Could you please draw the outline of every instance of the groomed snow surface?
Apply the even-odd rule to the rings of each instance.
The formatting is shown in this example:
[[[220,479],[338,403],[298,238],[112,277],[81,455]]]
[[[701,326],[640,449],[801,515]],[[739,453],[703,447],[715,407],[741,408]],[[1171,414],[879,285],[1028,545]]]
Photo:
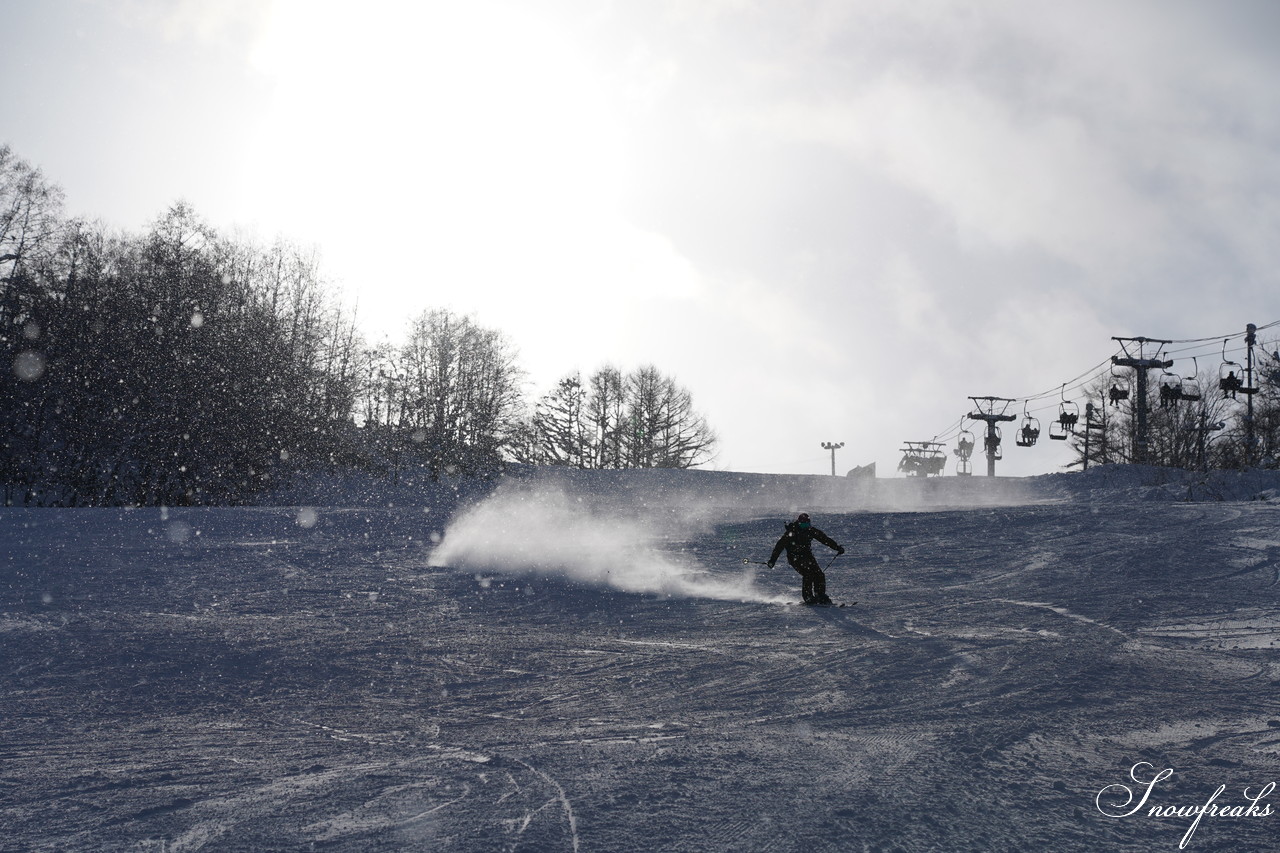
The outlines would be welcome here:
[[[223,509],[0,509],[0,850],[183,851],[365,850],[556,851],[1273,851],[1280,843],[1280,605],[1280,480],[1269,474],[1218,475],[1115,468],[1037,478],[855,481],[704,472],[521,473],[493,486],[299,486],[290,506]],[[830,594],[855,608],[798,607],[798,574],[742,562],[766,560],[784,522],[802,510],[849,551],[828,568]]]

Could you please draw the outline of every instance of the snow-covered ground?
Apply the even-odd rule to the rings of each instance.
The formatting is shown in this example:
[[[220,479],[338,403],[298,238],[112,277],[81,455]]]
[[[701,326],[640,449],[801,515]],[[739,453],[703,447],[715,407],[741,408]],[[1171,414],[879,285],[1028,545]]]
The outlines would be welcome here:
[[[1280,842],[1280,601],[1280,481],[1273,474],[1215,475],[1114,468],[1034,479],[852,480],[702,472],[586,473],[511,477],[489,494],[476,489],[302,485],[286,499],[309,505],[226,509],[0,510],[0,850],[934,851],[1271,851]],[[832,596],[860,603],[840,610],[796,607],[798,575],[742,562],[765,560],[785,521],[802,509],[849,550],[828,569]]]

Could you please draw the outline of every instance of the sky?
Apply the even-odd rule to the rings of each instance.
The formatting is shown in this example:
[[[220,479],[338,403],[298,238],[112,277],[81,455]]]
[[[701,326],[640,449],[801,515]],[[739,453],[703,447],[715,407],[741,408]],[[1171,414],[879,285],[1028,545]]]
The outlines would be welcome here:
[[[903,442],[954,436],[973,395],[1039,399],[1010,406],[1052,421],[1062,389],[1118,352],[1112,335],[1199,341],[1279,320],[1280,206],[1280,7],[1266,0],[1078,2],[930,0],[470,0],[466,3],[292,0],[0,0],[6,34],[0,138],[65,190],[68,213],[140,230],[182,198],[215,227],[311,245],[370,339],[403,340],[411,317],[444,307],[503,331],[518,349],[533,400],[570,372],[653,364],[682,383],[721,439],[714,468],[771,473],[830,473],[833,441],[837,472],[875,462],[881,476],[894,475]],[[1000,475],[1055,471],[1071,459],[1062,441],[1017,449],[1007,426]],[[1205,353],[1174,371],[1217,368]]]

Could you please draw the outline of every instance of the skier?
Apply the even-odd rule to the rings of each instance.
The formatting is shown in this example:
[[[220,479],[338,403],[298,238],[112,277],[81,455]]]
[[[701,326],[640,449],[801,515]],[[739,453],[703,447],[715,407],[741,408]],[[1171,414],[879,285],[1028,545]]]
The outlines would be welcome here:
[[[802,577],[802,596],[805,604],[833,605],[833,601],[826,595],[825,576],[811,549],[813,539],[835,550],[837,555],[844,554],[844,548],[819,529],[812,526],[808,513],[800,513],[795,521],[784,524],[785,532],[776,544],[766,565],[772,569],[780,555],[785,548],[788,562]]]

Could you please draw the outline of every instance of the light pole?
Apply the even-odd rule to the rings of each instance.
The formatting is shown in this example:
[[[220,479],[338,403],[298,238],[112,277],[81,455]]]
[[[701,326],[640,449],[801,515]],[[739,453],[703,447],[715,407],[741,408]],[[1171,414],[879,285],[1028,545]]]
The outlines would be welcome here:
[[[831,451],[831,473],[833,477],[836,475],[835,458],[835,451],[843,447],[845,442],[838,442],[834,443],[830,442],[824,442],[820,445],[825,449]]]

